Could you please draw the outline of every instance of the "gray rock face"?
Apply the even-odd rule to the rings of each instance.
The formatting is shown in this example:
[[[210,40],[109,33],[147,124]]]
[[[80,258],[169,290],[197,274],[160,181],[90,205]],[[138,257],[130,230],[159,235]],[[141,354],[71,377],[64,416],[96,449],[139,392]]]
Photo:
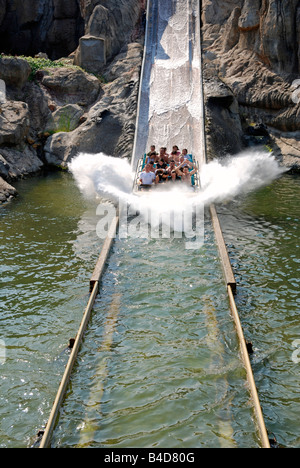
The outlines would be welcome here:
[[[84,32],[84,25],[77,0],[1,0],[0,7],[0,42],[2,45],[2,51],[13,54],[24,55],[34,55],[41,51],[46,52],[53,60],[69,54],[77,47],[79,38]]]
[[[17,193],[16,189],[9,184],[0,176],[0,203],[6,202],[7,201],[11,198],[17,194]]]
[[[295,99],[293,93],[293,83],[299,78],[300,70],[300,26],[296,19],[300,17],[300,6],[297,0],[286,2],[279,0],[225,0],[221,2],[214,0],[203,0],[203,15],[204,74],[206,82],[215,81],[215,90],[220,80],[230,89],[236,101],[238,112],[235,119],[235,125],[230,130],[227,124],[232,116],[222,111],[216,119],[216,128],[210,127],[211,154],[222,155],[222,150],[215,144],[223,133],[224,144],[234,152],[240,151],[240,136],[236,141],[236,145],[232,145],[232,134],[239,135],[251,123],[264,124],[273,138],[273,148],[279,154],[282,149],[281,157],[284,162],[291,152],[295,155],[295,146],[300,146],[300,99]],[[278,144],[281,132],[293,145]],[[209,116],[212,109],[208,106],[212,98],[208,100],[207,112]],[[218,100],[218,91],[216,90],[216,100]],[[224,118],[219,118],[223,112]],[[220,102],[219,111],[222,107]]]
[[[20,102],[15,102],[7,101],[6,103],[1,105],[0,120],[0,145],[16,145],[22,142],[27,134],[29,129],[29,112],[27,104]]]
[[[67,133],[58,133],[48,138],[45,148],[45,155],[48,163],[65,166],[78,152],[96,153],[103,152],[109,155],[119,157],[131,157],[135,128],[136,113],[140,71],[142,60],[143,48],[141,44],[133,43],[128,45],[107,70],[107,78],[111,81],[103,85],[101,97],[90,109],[86,115],[86,120],[74,131]]]
[[[235,153],[241,151],[243,147],[242,142],[243,131],[240,118],[238,103],[231,89],[216,77],[210,79],[206,79],[205,84],[206,129],[208,156],[209,160],[213,159],[216,155],[221,156]],[[223,138],[225,133],[226,139]]]
[[[27,83],[21,90],[16,87],[9,91],[6,102],[1,105],[0,120],[0,175],[9,180],[39,171],[43,165],[41,158],[49,164],[64,166],[79,152],[96,153],[100,152],[119,157],[130,157],[133,145],[140,72],[142,62],[143,46],[137,42],[127,45],[106,70],[107,83],[100,83],[99,79],[75,67],[52,68],[38,72],[38,81]],[[16,101],[22,97],[26,102]]]
[[[12,86],[17,88],[22,89],[27,81],[31,72],[31,68],[26,60],[20,58],[10,57],[0,57],[0,79],[4,80],[7,86]]]
[[[256,53],[258,57],[272,68],[275,72],[300,73],[299,52],[299,23],[295,22],[299,15],[300,6],[298,0],[292,0],[285,2],[278,0],[225,0],[221,2],[214,0],[203,0],[203,12],[202,16],[204,25],[203,29],[205,43],[215,47],[224,44],[224,33],[232,23],[234,15],[238,22],[234,21],[236,40],[239,44],[240,51],[246,48]]]
[[[26,61],[17,59],[0,60],[0,78],[7,83],[7,97],[0,105],[0,174],[9,186],[10,181],[39,171],[45,163],[63,166],[78,152],[97,153],[101,151],[117,157],[130,157],[133,145],[140,71],[142,62],[143,40],[142,16],[145,6],[145,0],[11,0],[0,0],[0,40],[4,47],[9,46],[10,51],[26,54],[33,47],[36,52],[48,51],[51,58],[65,54],[66,50],[74,52],[76,46],[74,38],[80,29],[80,20],[84,26],[81,31],[83,47],[79,48],[74,56],[78,54],[92,72],[105,75],[105,82],[92,74],[72,66],[72,58],[65,59],[66,67],[44,69],[37,72],[34,81],[27,81],[31,70]],[[99,60],[99,46],[102,36],[104,41],[103,60]],[[3,200],[11,196],[10,188],[3,196]],[[83,50],[87,43],[90,50]],[[139,41],[130,43],[133,37]],[[110,65],[106,65],[106,60],[110,60]]]
[[[145,4],[145,0],[16,0],[0,0],[0,40],[3,52],[20,55],[34,55],[41,51],[46,52],[51,59],[56,59],[71,54],[78,47],[80,37],[84,36],[105,37],[107,42],[107,59],[111,59],[128,41],[139,17],[141,6]]]
[[[75,104],[79,102],[83,102],[87,105],[93,104],[97,98],[101,88],[99,80],[94,76],[87,73],[82,70],[74,68],[66,68],[56,68],[42,72],[41,85],[54,95],[57,103],[66,104]]]
[[[104,67],[104,64],[113,58],[126,43],[130,42],[130,38],[133,33],[136,24],[140,17],[141,8],[145,6],[145,2],[138,0],[110,0],[109,2],[104,0],[98,2],[89,0],[88,2],[84,2],[81,8],[82,14],[86,24],[85,33],[85,37],[80,41],[78,49],[75,56],[75,64],[99,74]],[[90,59],[94,56],[94,60]]]
[[[106,46],[107,47],[105,38],[100,37],[88,36],[84,36],[80,38],[79,47],[76,53],[74,61],[77,64],[93,73],[101,73],[107,60]]]

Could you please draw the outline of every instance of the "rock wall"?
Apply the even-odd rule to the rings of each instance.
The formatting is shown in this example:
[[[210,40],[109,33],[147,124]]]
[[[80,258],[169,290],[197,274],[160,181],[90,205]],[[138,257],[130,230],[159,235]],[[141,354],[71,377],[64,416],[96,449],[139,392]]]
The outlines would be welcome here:
[[[144,4],[144,0],[0,0],[0,36],[1,52],[13,55],[34,55],[40,52],[44,52],[53,60],[67,56],[75,51],[79,44],[79,39],[84,36],[97,38],[104,37],[106,42],[106,52],[107,60],[112,59],[124,44],[128,42],[139,17],[140,13],[140,7]]]
[[[207,117],[206,122],[210,157],[222,156],[228,153],[236,153],[248,146],[267,142],[287,166],[300,166],[300,96],[297,92],[300,82],[300,2],[296,0],[202,0],[202,8],[204,67]]]
[[[81,38],[75,58],[75,63],[88,69],[93,72],[99,72],[105,63],[111,60],[119,51],[124,44],[131,42],[134,31],[133,26],[137,24],[142,11],[145,7],[146,2],[143,0],[80,0],[81,15],[85,23],[85,35]]]
[[[13,55],[34,55],[40,52],[46,52],[53,59],[68,55],[77,47],[80,36],[84,33],[84,22],[81,14],[78,0],[0,0],[1,13],[0,14],[0,34],[1,52],[9,53]]]
[[[0,79],[5,81],[7,88],[7,100],[0,103],[0,199],[11,197],[14,193],[10,183],[13,179],[39,171],[46,163],[63,166],[78,152],[102,152],[118,157],[130,157],[133,144],[140,70],[142,62],[145,0],[0,0],[0,36],[2,52],[24,53],[46,51],[53,58],[71,53],[65,61],[65,67],[42,70],[36,73],[34,81],[29,81],[30,68],[24,59],[0,56]],[[203,65],[205,82],[207,140],[210,158],[233,154],[255,144],[269,144],[287,166],[300,167],[300,121],[299,117],[300,87],[300,0],[202,0]],[[73,63],[83,66],[84,70],[72,67]]]
[[[42,35],[49,47],[49,31],[55,27],[55,20],[67,21],[79,16],[82,20],[84,37],[105,40],[106,60],[92,62],[91,69],[96,64],[97,70],[80,68],[74,65],[80,46],[75,40],[75,34],[71,34],[68,49],[73,54],[61,60],[63,66],[53,68],[49,67],[36,72],[33,81],[28,80],[32,70],[25,59],[11,56],[0,55],[0,80],[6,84],[6,99],[0,102],[0,185],[0,202],[15,194],[10,184],[15,178],[22,177],[38,172],[46,164],[65,167],[70,159],[79,152],[95,153],[100,152],[119,157],[130,157],[133,145],[140,71],[142,63],[144,33],[143,20],[146,3],[142,0],[14,0],[0,0],[0,32],[6,34],[9,22],[13,23],[9,35],[16,51],[20,54],[17,30],[27,31],[28,42],[24,41],[23,46],[27,49],[36,36],[37,51],[43,50],[43,42],[38,42]],[[60,32],[54,34],[62,48],[64,42],[62,35],[64,22],[59,25]],[[50,56],[54,57],[61,54],[62,50],[51,45]]]

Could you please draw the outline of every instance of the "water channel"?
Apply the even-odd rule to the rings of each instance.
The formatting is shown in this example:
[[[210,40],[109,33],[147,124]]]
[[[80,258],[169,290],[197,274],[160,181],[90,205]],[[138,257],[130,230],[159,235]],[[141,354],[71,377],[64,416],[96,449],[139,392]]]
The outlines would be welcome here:
[[[208,215],[205,220],[205,244],[198,252],[185,250],[183,239],[136,239],[116,240],[91,321],[53,439],[54,447],[259,447],[259,441],[233,323],[230,314],[222,272]],[[96,235],[96,202],[84,199],[70,173],[58,173],[17,183],[20,197],[0,209],[1,286],[0,291],[1,317],[1,338],[6,344],[6,360],[0,367],[0,447],[30,447],[36,433],[46,423],[69,355],[68,340],[76,334],[88,296],[88,282],[103,243]],[[285,175],[265,188],[240,197],[218,207],[234,268],[239,282],[237,301],[246,335],[254,344],[253,366],[268,430],[274,433],[282,446],[299,447],[298,425],[299,417],[299,364],[297,345],[300,335],[298,315],[299,299],[299,177]]]

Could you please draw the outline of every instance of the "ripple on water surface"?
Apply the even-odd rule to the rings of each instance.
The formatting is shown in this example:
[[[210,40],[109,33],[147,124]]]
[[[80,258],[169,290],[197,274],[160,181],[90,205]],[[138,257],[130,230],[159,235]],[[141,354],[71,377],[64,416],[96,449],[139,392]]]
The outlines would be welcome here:
[[[93,447],[172,447],[259,446],[248,392],[245,386],[245,372],[238,357],[238,345],[230,314],[220,265],[209,222],[206,229],[206,241],[200,255],[186,251],[182,240],[133,241],[117,242],[110,263],[111,271],[106,273],[101,296],[97,301],[91,326],[86,337],[78,366],[72,380],[72,388],[64,405],[63,413],[55,433],[54,445],[58,447],[78,446]]]
[[[276,435],[279,443],[286,447],[300,447],[299,428],[300,411],[298,395],[299,381],[299,362],[295,354],[300,336],[299,306],[300,302],[300,263],[299,259],[300,219],[300,181],[299,176],[286,175],[264,189],[219,208],[222,224],[238,282],[237,302],[246,336],[254,343],[255,353],[252,359],[255,376],[268,430]]]
[[[19,182],[17,186],[19,194],[18,199],[0,208],[0,307],[1,339],[5,340],[7,360],[0,368],[1,393],[0,398],[0,433],[1,447],[25,447],[30,444],[38,430],[42,428],[48,417],[50,408],[56,393],[68,356],[66,349],[68,341],[77,331],[88,296],[88,279],[94,265],[96,236],[95,231],[96,217],[94,207],[87,207],[71,177],[66,174],[56,174],[43,178],[37,178]]]

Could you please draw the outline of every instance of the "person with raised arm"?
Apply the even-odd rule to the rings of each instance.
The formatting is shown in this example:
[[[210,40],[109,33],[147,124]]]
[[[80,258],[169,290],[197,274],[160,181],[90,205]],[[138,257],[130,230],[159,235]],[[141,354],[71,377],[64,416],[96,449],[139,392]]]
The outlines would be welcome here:
[[[185,160],[176,168],[176,172],[177,174],[179,178],[180,176],[182,183],[183,183],[187,185],[192,186],[192,177],[198,170],[190,161],[186,160]],[[189,168],[193,169],[190,172]]]

